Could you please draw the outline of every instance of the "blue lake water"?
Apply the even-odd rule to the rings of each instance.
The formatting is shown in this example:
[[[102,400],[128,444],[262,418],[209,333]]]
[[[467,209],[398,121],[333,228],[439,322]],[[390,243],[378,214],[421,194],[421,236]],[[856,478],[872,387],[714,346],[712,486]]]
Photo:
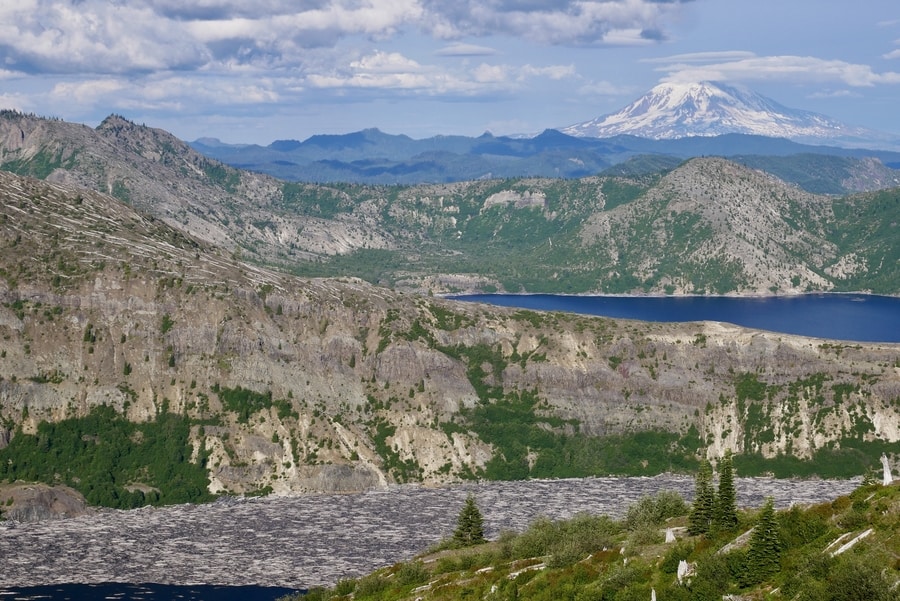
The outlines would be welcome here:
[[[793,296],[759,297],[638,297],[612,296],[577,296],[542,294],[526,295],[505,294],[456,295],[452,299],[539,310],[560,311],[608,317],[660,322],[716,321],[776,332],[837,340],[865,342],[900,342],[900,297],[893,297],[859,294],[813,294]]]

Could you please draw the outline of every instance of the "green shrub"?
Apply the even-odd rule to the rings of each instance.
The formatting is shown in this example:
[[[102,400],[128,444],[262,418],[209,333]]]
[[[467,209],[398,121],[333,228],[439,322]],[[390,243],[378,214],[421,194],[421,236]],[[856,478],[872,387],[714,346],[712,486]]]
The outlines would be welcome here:
[[[690,556],[694,549],[694,545],[689,541],[678,541],[667,553],[660,565],[660,570],[666,574],[676,574],[678,565],[683,560],[687,560]]]
[[[580,514],[569,520],[555,522],[543,517],[536,519],[527,530],[518,537],[508,543],[513,558],[549,557],[548,562],[554,567],[566,566],[581,560],[593,553],[613,544],[615,535],[621,531],[620,526],[606,516],[596,516],[585,514]]]
[[[688,507],[681,495],[674,491],[661,491],[655,495],[643,497],[636,503],[629,506],[624,522],[626,530],[632,531],[651,526],[661,526],[667,519],[687,515]]]
[[[352,594],[356,590],[357,581],[353,579],[342,579],[337,582],[334,588],[334,594],[337,596],[344,596]]]
[[[800,591],[799,599],[803,601],[813,601],[812,592],[821,596],[815,597],[816,601],[896,601],[895,591],[891,591],[891,584],[885,577],[879,569],[874,566],[864,556],[858,557],[851,554],[840,556],[825,577],[825,586],[813,586],[811,591]]]
[[[388,589],[389,582],[384,577],[379,574],[370,574],[357,581],[354,597],[357,599],[364,599],[368,598],[377,599],[381,598],[381,594]]]
[[[788,549],[802,546],[813,541],[827,533],[829,529],[828,520],[818,511],[804,510],[794,505],[788,510],[779,514],[777,518],[782,541]]]
[[[400,568],[395,573],[395,578],[397,583],[401,586],[414,586],[422,584],[428,581],[429,577],[429,573],[420,560],[401,564]]]

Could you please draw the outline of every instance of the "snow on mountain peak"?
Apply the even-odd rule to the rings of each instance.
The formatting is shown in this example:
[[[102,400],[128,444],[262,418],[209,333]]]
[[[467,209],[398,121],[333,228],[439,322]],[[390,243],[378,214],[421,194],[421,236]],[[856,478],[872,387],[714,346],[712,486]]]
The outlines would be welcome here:
[[[712,82],[670,83],[660,84],[619,111],[560,129],[565,134],[583,137],[607,137],[624,134],[654,139],[672,139],[693,136],[714,136],[731,133],[736,133],[788,138],[797,141],[833,141],[854,139],[871,139],[873,134],[879,137],[883,136],[860,128],[850,127],[823,115],[785,107],[772,100],[744,88]]]

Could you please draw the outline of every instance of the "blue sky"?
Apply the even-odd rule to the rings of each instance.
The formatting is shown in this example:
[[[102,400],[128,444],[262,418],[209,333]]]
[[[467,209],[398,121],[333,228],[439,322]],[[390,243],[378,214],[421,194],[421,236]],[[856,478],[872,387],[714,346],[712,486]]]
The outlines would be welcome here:
[[[713,80],[744,85],[789,107],[819,112],[853,125],[900,134],[900,2],[888,0],[374,0],[3,0],[0,10],[0,106],[92,125],[111,113],[170,131],[186,141],[209,135],[230,142],[268,143],[277,139],[303,139],[316,133],[345,133],[371,127],[419,138],[440,134],[531,133],[584,121],[617,110],[663,80]]]

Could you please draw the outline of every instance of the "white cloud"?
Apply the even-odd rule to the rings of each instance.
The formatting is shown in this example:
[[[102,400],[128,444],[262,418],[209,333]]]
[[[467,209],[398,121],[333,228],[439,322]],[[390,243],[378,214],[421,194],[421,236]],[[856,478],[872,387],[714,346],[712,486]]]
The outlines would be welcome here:
[[[414,90],[442,89],[449,84],[447,77],[433,67],[427,67],[398,53],[376,51],[349,63],[346,68],[334,71],[328,74],[313,73],[308,75],[306,79],[310,86],[317,88],[376,88]]]
[[[17,93],[0,93],[0,109],[13,110],[21,112],[29,112],[32,103],[28,97]]]
[[[827,60],[814,57],[792,56],[772,56],[754,57],[739,60],[701,65],[689,64],[685,62],[676,62],[656,69],[668,73],[662,81],[787,81],[795,83],[810,83],[839,82],[852,87],[859,87],[900,83],[900,73],[892,72],[876,73],[869,65],[855,64],[837,60]]]
[[[858,93],[850,90],[842,89],[844,90],[826,90],[812,93],[807,97],[812,98],[837,98],[858,97],[862,96]]]
[[[883,55],[883,58],[888,59],[893,59],[900,58],[900,49],[897,49]]]
[[[102,99],[104,100],[112,95],[116,95],[129,88],[127,82],[115,79],[105,78],[107,79],[86,80],[74,82],[65,82],[59,83],[50,91],[50,96],[60,103],[65,101],[83,105],[91,105]]]
[[[313,88],[360,88],[414,91],[428,95],[441,93],[471,95],[480,93],[487,94],[518,89],[524,81],[534,78],[546,78],[557,80],[575,76],[575,68],[571,65],[551,65],[547,66],[495,64],[482,63],[471,67],[464,64],[460,70],[447,70],[439,66],[422,64],[399,53],[376,51],[351,61],[345,67],[326,73],[311,73],[306,76],[306,82]]]
[[[509,0],[461,0],[453,3],[442,0],[423,0],[422,27],[437,38],[456,39],[468,36],[506,35],[524,38],[532,42],[563,45],[644,44],[662,37],[663,26],[679,8],[679,2],[655,2],[651,0],[564,0],[552,3]]]
[[[461,43],[456,43],[443,47],[434,53],[439,56],[459,56],[463,57],[470,56],[489,56],[497,54],[496,50],[490,47]]]
[[[606,32],[602,37],[602,42],[609,45],[622,46],[644,46],[656,43],[658,40],[647,37],[641,29],[634,28],[630,29],[616,29]]]
[[[574,65],[555,65],[543,67],[536,67],[529,64],[522,66],[519,70],[519,79],[522,80],[533,77],[545,77],[554,80],[559,80],[573,77],[577,74]]]
[[[501,84],[508,81],[509,68],[506,66],[482,64],[472,70],[473,80],[481,84]]]
[[[133,5],[86,0],[82,2],[54,2],[47,0],[31,0],[27,2],[17,2],[0,9],[0,50],[7,68],[28,73],[119,73],[131,71],[150,71],[165,68],[193,68],[207,61],[205,49],[185,35],[178,24],[163,21],[142,2]]]
[[[651,0],[565,0],[554,3],[514,0],[330,0],[265,0],[249,3],[239,0],[137,0],[113,2],[106,0],[18,0],[0,5],[0,55],[9,69],[27,73],[97,73],[113,74],[177,69],[190,70],[219,65],[249,64],[270,65],[295,65],[303,62],[303,49],[333,47],[346,36],[359,36],[381,42],[412,29],[440,39],[498,36],[516,37],[535,43],[569,45],[644,44],[660,39],[665,24],[678,9],[678,2],[658,2]],[[492,48],[461,42],[437,51],[440,56],[481,56],[493,54]]]
[[[669,56],[646,59],[643,59],[639,62],[650,63],[657,63],[670,64],[675,63],[679,64],[690,63],[711,63],[725,61],[732,61],[753,58],[757,57],[753,52],[735,50],[733,51],[714,51],[687,53]]]

